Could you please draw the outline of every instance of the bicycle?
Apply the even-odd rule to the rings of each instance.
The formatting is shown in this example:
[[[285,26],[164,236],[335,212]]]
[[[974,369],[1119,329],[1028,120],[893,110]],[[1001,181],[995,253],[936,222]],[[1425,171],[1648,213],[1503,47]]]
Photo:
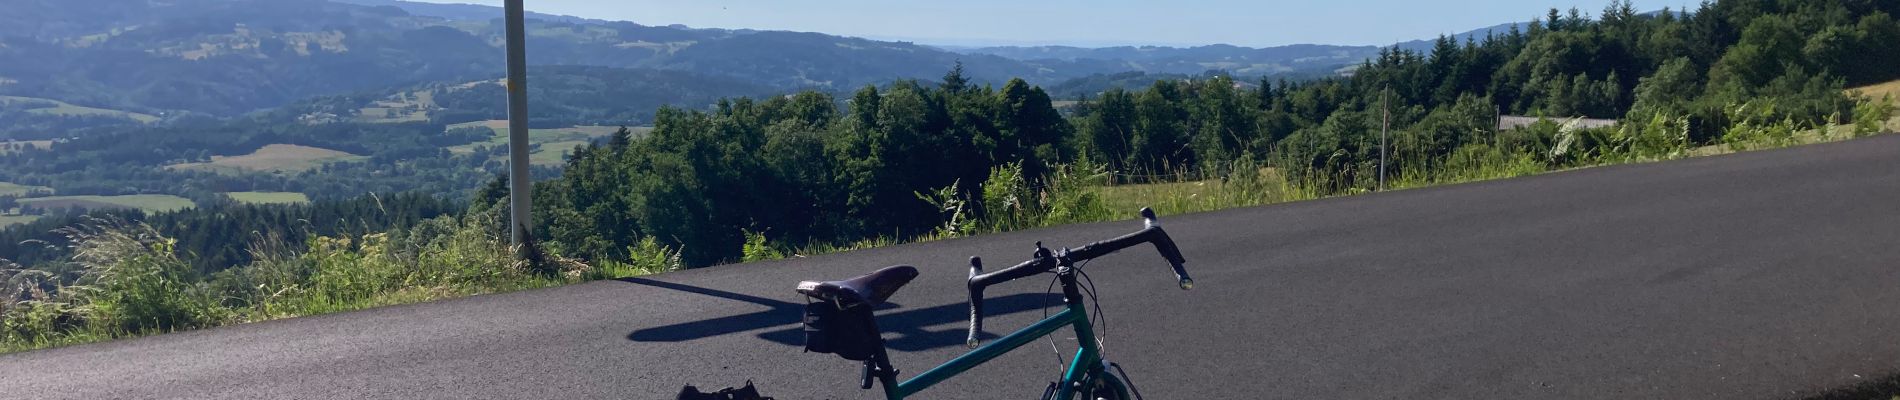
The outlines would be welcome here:
[[[1150,208],[1142,208],[1143,230],[1073,249],[1049,250],[1038,242],[1034,258],[1008,268],[984,274],[981,259],[972,256],[968,288],[970,296],[971,321],[966,344],[974,350],[902,382],[897,381],[898,372],[892,365],[871,311],[919,274],[913,266],[891,266],[860,277],[838,281],[808,281],[799,283],[797,291],[818,302],[807,304],[805,321],[806,351],[836,354],[847,359],[865,363],[859,388],[870,390],[874,381],[881,384],[888,399],[901,400],[1066,327],[1073,327],[1080,348],[1058,382],[1045,389],[1042,399],[1072,400],[1080,393],[1083,399],[1131,399],[1125,371],[1120,379],[1107,371],[1111,365],[1120,371],[1119,365],[1105,361],[1082,295],[1085,290],[1094,295],[1092,288],[1085,289],[1077,279],[1088,279],[1078,264],[1144,243],[1152,244],[1170,264],[1181,289],[1190,290],[1194,285],[1184,268],[1185,260]],[[988,286],[1053,271],[1063,290],[1064,310],[979,348],[983,316],[983,292]]]

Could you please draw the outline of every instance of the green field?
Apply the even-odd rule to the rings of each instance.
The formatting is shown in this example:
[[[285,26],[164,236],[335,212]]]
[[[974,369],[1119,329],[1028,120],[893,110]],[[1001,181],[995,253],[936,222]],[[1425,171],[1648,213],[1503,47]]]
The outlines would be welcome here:
[[[567,156],[578,146],[589,144],[589,141],[561,141],[561,142],[542,143],[538,149],[530,153],[530,163],[535,165],[556,166],[563,165],[566,161]]]
[[[21,224],[26,224],[38,220],[41,216],[30,216],[8,215],[0,215],[0,228]]]
[[[309,202],[308,198],[304,193],[288,192],[229,192],[224,194],[234,200],[242,203],[251,204],[304,204]]]
[[[363,161],[368,158],[341,151],[299,145],[279,144],[269,144],[252,153],[238,156],[215,156],[208,162],[177,164],[166,167],[172,169],[199,170],[230,174],[249,172],[293,173],[311,170],[330,163]]]
[[[150,212],[174,211],[191,207],[195,204],[186,198],[169,195],[125,195],[123,196],[59,196],[22,199],[18,201],[24,206],[46,209],[74,208],[93,209],[138,209]]]
[[[38,98],[11,96],[0,96],[0,107],[11,106],[17,103],[32,103],[41,102],[54,104],[54,107],[28,109],[27,113],[43,114],[63,116],[88,116],[115,117],[133,120],[142,123],[149,123],[156,122],[160,118],[152,115],[115,110],[87,107],[75,105],[55,100]]]
[[[0,155],[9,154],[22,148],[29,147],[41,150],[46,150],[51,148],[52,144],[52,140],[36,140],[32,141],[14,141],[0,142]]]
[[[50,188],[35,186],[21,185],[8,182],[0,182],[0,196],[13,196],[17,197],[24,196],[36,190],[44,190],[50,192]]]
[[[530,129],[530,144],[540,144],[539,149],[530,153],[531,163],[538,165],[559,165],[563,163],[566,155],[576,146],[588,143],[596,139],[609,136],[620,128],[616,126],[577,126],[568,128],[546,129]],[[494,133],[489,140],[462,145],[454,146],[448,148],[452,153],[461,154],[473,153],[477,147],[507,146],[508,141],[506,121],[494,120],[465,123],[447,126],[449,130],[468,128],[485,128]],[[635,137],[643,136],[651,131],[652,127],[629,127]]]

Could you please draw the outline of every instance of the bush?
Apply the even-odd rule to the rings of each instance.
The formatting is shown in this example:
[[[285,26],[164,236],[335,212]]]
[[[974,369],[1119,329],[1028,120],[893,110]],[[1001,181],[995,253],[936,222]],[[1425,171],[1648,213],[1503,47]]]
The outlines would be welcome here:
[[[1661,113],[1654,113],[1647,120],[1633,119],[1624,122],[1612,132],[1613,135],[1602,152],[1604,156],[1613,158],[1619,161],[1626,161],[1638,159],[1667,159],[1678,158],[1686,155],[1689,143],[1690,128],[1687,118],[1674,117]]]
[[[973,233],[977,229],[978,219],[971,216],[968,206],[969,202],[958,188],[960,181],[953,181],[951,185],[935,189],[928,193],[914,193],[919,199],[931,205],[940,215],[944,222],[935,228],[931,235],[940,238],[954,238]]]
[[[1874,101],[1870,99],[1864,99],[1857,104],[1854,110],[1853,121],[1853,131],[1856,137],[1863,137],[1884,131],[1886,122],[1893,117],[1894,107],[1891,101],[1891,96],[1887,96],[1878,101]]]
[[[1006,231],[1032,226],[1034,217],[1038,213],[1039,205],[1023,174],[1020,163],[1010,163],[992,168],[982,187],[982,204],[986,229],[993,231]]]
[[[1728,117],[1732,124],[1724,134],[1723,141],[1729,145],[1731,149],[1737,151],[1788,146],[1794,144],[1794,133],[1801,129],[1792,117],[1783,117],[1777,120],[1774,103],[1758,103],[1753,101],[1727,109]]]
[[[649,236],[643,238],[629,249],[630,258],[628,265],[643,273],[659,273],[681,269],[680,252],[660,244],[655,238]]]
[[[748,230],[742,230],[745,240],[742,250],[743,257],[741,262],[748,262],[774,260],[783,259],[784,255],[769,242],[762,232],[752,232]]]

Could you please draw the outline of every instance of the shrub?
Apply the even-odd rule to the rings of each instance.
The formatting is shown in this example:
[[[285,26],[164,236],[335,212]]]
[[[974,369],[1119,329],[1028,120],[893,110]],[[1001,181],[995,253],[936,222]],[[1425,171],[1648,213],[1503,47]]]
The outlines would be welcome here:
[[[1009,163],[991,168],[989,175],[982,187],[982,205],[987,229],[994,231],[1004,231],[1033,226],[1033,218],[1038,212],[1040,207],[1023,174],[1020,163]]]
[[[1732,124],[1724,134],[1723,141],[1729,145],[1731,149],[1738,151],[1786,146],[1794,144],[1794,133],[1801,129],[1792,117],[1783,117],[1777,120],[1774,103],[1759,103],[1751,101],[1728,109],[1728,117]]]
[[[784,259],[784,255],[768,241],[762,232],[754,232],[747,230],[742,230],[745,240],[742,251],[743,257],[742,262],[749,262]]]
[[[948,186],[935,189],[928,193],[913,193],[921,200],[931,205],[941,216],[945,222],[933,229],[932,236],[940,238],[954,238],[973,233],[977,228],[979,219],[971,217],[968,206],[969,202],[958,188],[960,181],[954,181]]]
[[[1874,101],[1870,99],[1864,99],[1857,104],[1854,110],[1853,121],[1853,131],[1856,137],[1862,137],[1881,132],[1885,130],[1886,122],[1893,117],[1894,107],[1891,101],[1891,96],[1887,96],[1878,101]]]
[[[659,273],[681,269],[680,252],[660,244],[655,238],[649,236],[643,238],[633,246],[629,248],[630,259],[628,265],[643,273]]]
[[[1670,116],[1662,113],[1654,113],[1646,120],[1633,119],[1625,122],[1612,131],[1613,135],[1602,152],[1603,155],[1626,161],[1636,159],[1669,159],[1683,157],[1688,149],[1690,128],[1687,118]]]

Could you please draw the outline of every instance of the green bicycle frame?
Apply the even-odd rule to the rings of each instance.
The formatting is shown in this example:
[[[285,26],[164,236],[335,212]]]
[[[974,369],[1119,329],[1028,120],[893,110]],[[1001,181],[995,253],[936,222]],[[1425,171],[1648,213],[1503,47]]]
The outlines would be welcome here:
[[[1094,374],[1104,373],[1100,351],[1085,307],[1073,285],[1073,276],[1064,276],[1063,281],[1066,309],[1027,327],[1023,328],[900,383],[896,383],[895,373],[879,375],[887,399],[901,400],[934,385],[967,371],[1045,336],[1052,334],[1066,326],[1073,326],[1080,348],[1066,371],[1055,399],[1069,399],[1078,386]]]

